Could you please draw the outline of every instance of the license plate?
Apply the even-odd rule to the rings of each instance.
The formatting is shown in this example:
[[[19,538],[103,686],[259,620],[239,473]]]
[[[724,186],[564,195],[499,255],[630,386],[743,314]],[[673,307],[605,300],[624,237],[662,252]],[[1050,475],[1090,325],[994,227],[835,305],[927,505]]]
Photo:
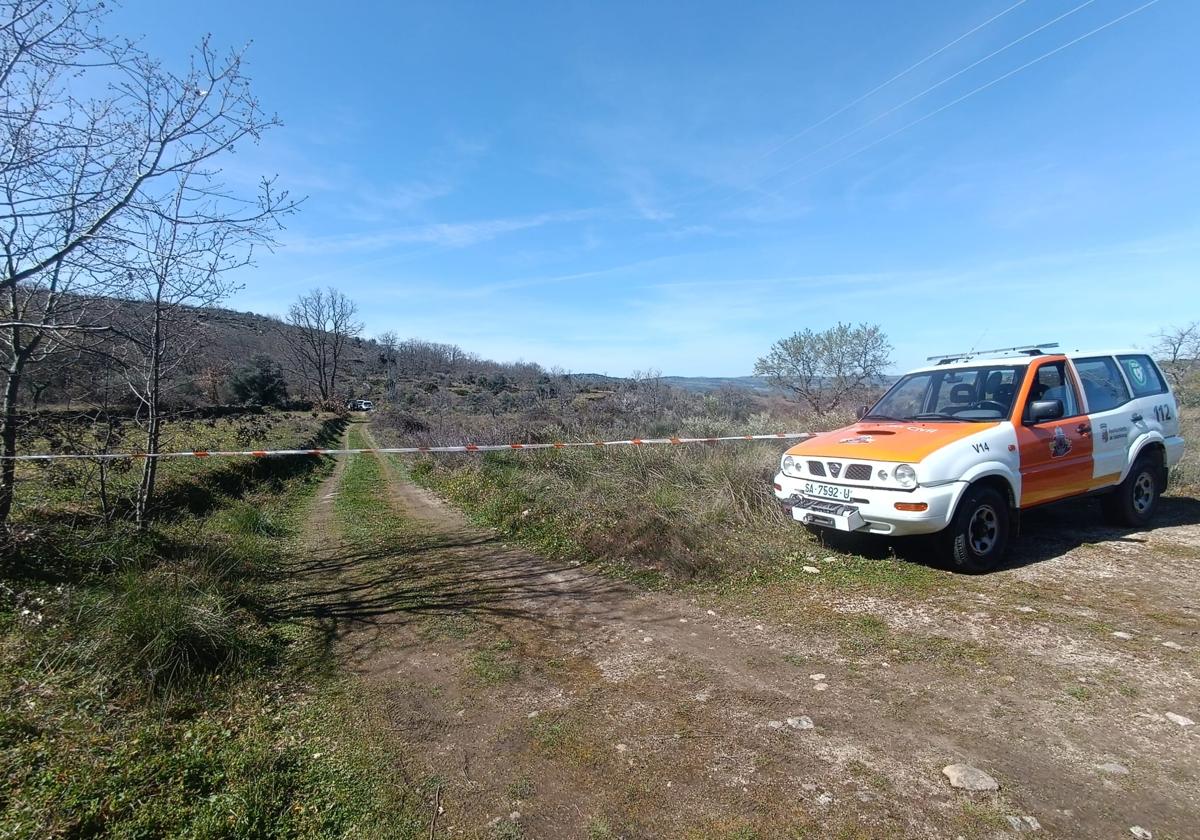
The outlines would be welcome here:
[[[808,496],[846,501],[851,500],[854,488],[838,486],[815,482],[804,482],[803,493]]]

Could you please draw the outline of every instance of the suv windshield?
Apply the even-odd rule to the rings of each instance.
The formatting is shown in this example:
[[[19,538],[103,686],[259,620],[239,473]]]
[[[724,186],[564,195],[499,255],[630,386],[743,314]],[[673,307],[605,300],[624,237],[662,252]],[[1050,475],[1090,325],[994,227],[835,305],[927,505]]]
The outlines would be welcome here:
[[[909,374],[897,382],[872,408],[863,419],[899,420],[968,421],[981,422],[1005,419],[1010,416],[1014,399],[1026,366],[1000,366],[953,368]]]

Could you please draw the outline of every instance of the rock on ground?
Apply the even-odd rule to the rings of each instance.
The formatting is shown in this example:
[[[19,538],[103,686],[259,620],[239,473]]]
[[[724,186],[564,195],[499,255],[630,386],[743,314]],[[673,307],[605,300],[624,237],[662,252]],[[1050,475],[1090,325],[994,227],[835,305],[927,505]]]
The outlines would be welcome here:
[[[971,791],[998,791],[999,786],[995,779],[983,771],[970,765],[962,764],[953,764],[945,767],[942,772],[948,779],[951,786],[955,788]]]

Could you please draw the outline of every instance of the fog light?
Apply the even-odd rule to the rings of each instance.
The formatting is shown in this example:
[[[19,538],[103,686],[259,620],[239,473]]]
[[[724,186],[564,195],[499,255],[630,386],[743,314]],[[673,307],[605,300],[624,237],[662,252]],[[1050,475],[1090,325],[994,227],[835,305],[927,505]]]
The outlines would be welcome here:
[[[897,502],[894,505],[895,509],[902,511],[917,512],[927,511],[928,507],[928,504],[923,502],[919,503]]]

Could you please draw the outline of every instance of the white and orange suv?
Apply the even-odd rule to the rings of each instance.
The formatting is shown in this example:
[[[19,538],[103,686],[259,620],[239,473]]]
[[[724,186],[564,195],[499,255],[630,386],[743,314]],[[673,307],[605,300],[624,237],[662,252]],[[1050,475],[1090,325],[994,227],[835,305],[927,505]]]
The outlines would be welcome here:
[[[993,568],[1005,554],[1011,526],[1023,509],[1087,494],[1101,494],[1105,515],[1116,524],[1138,527],[1150,522],[1170,469],[1179,462],[1183,451],[1176,400],[1155,361],[1141,351],[1047,353],[1050,344],[1000,350],[933,358],[937,363],[902,376],[854,425],[811,437],[787,450],[774,481],[775,493],[794,520],[813,526],[884,535],[939,534],[943,553],[954,566],[975,572]]]

